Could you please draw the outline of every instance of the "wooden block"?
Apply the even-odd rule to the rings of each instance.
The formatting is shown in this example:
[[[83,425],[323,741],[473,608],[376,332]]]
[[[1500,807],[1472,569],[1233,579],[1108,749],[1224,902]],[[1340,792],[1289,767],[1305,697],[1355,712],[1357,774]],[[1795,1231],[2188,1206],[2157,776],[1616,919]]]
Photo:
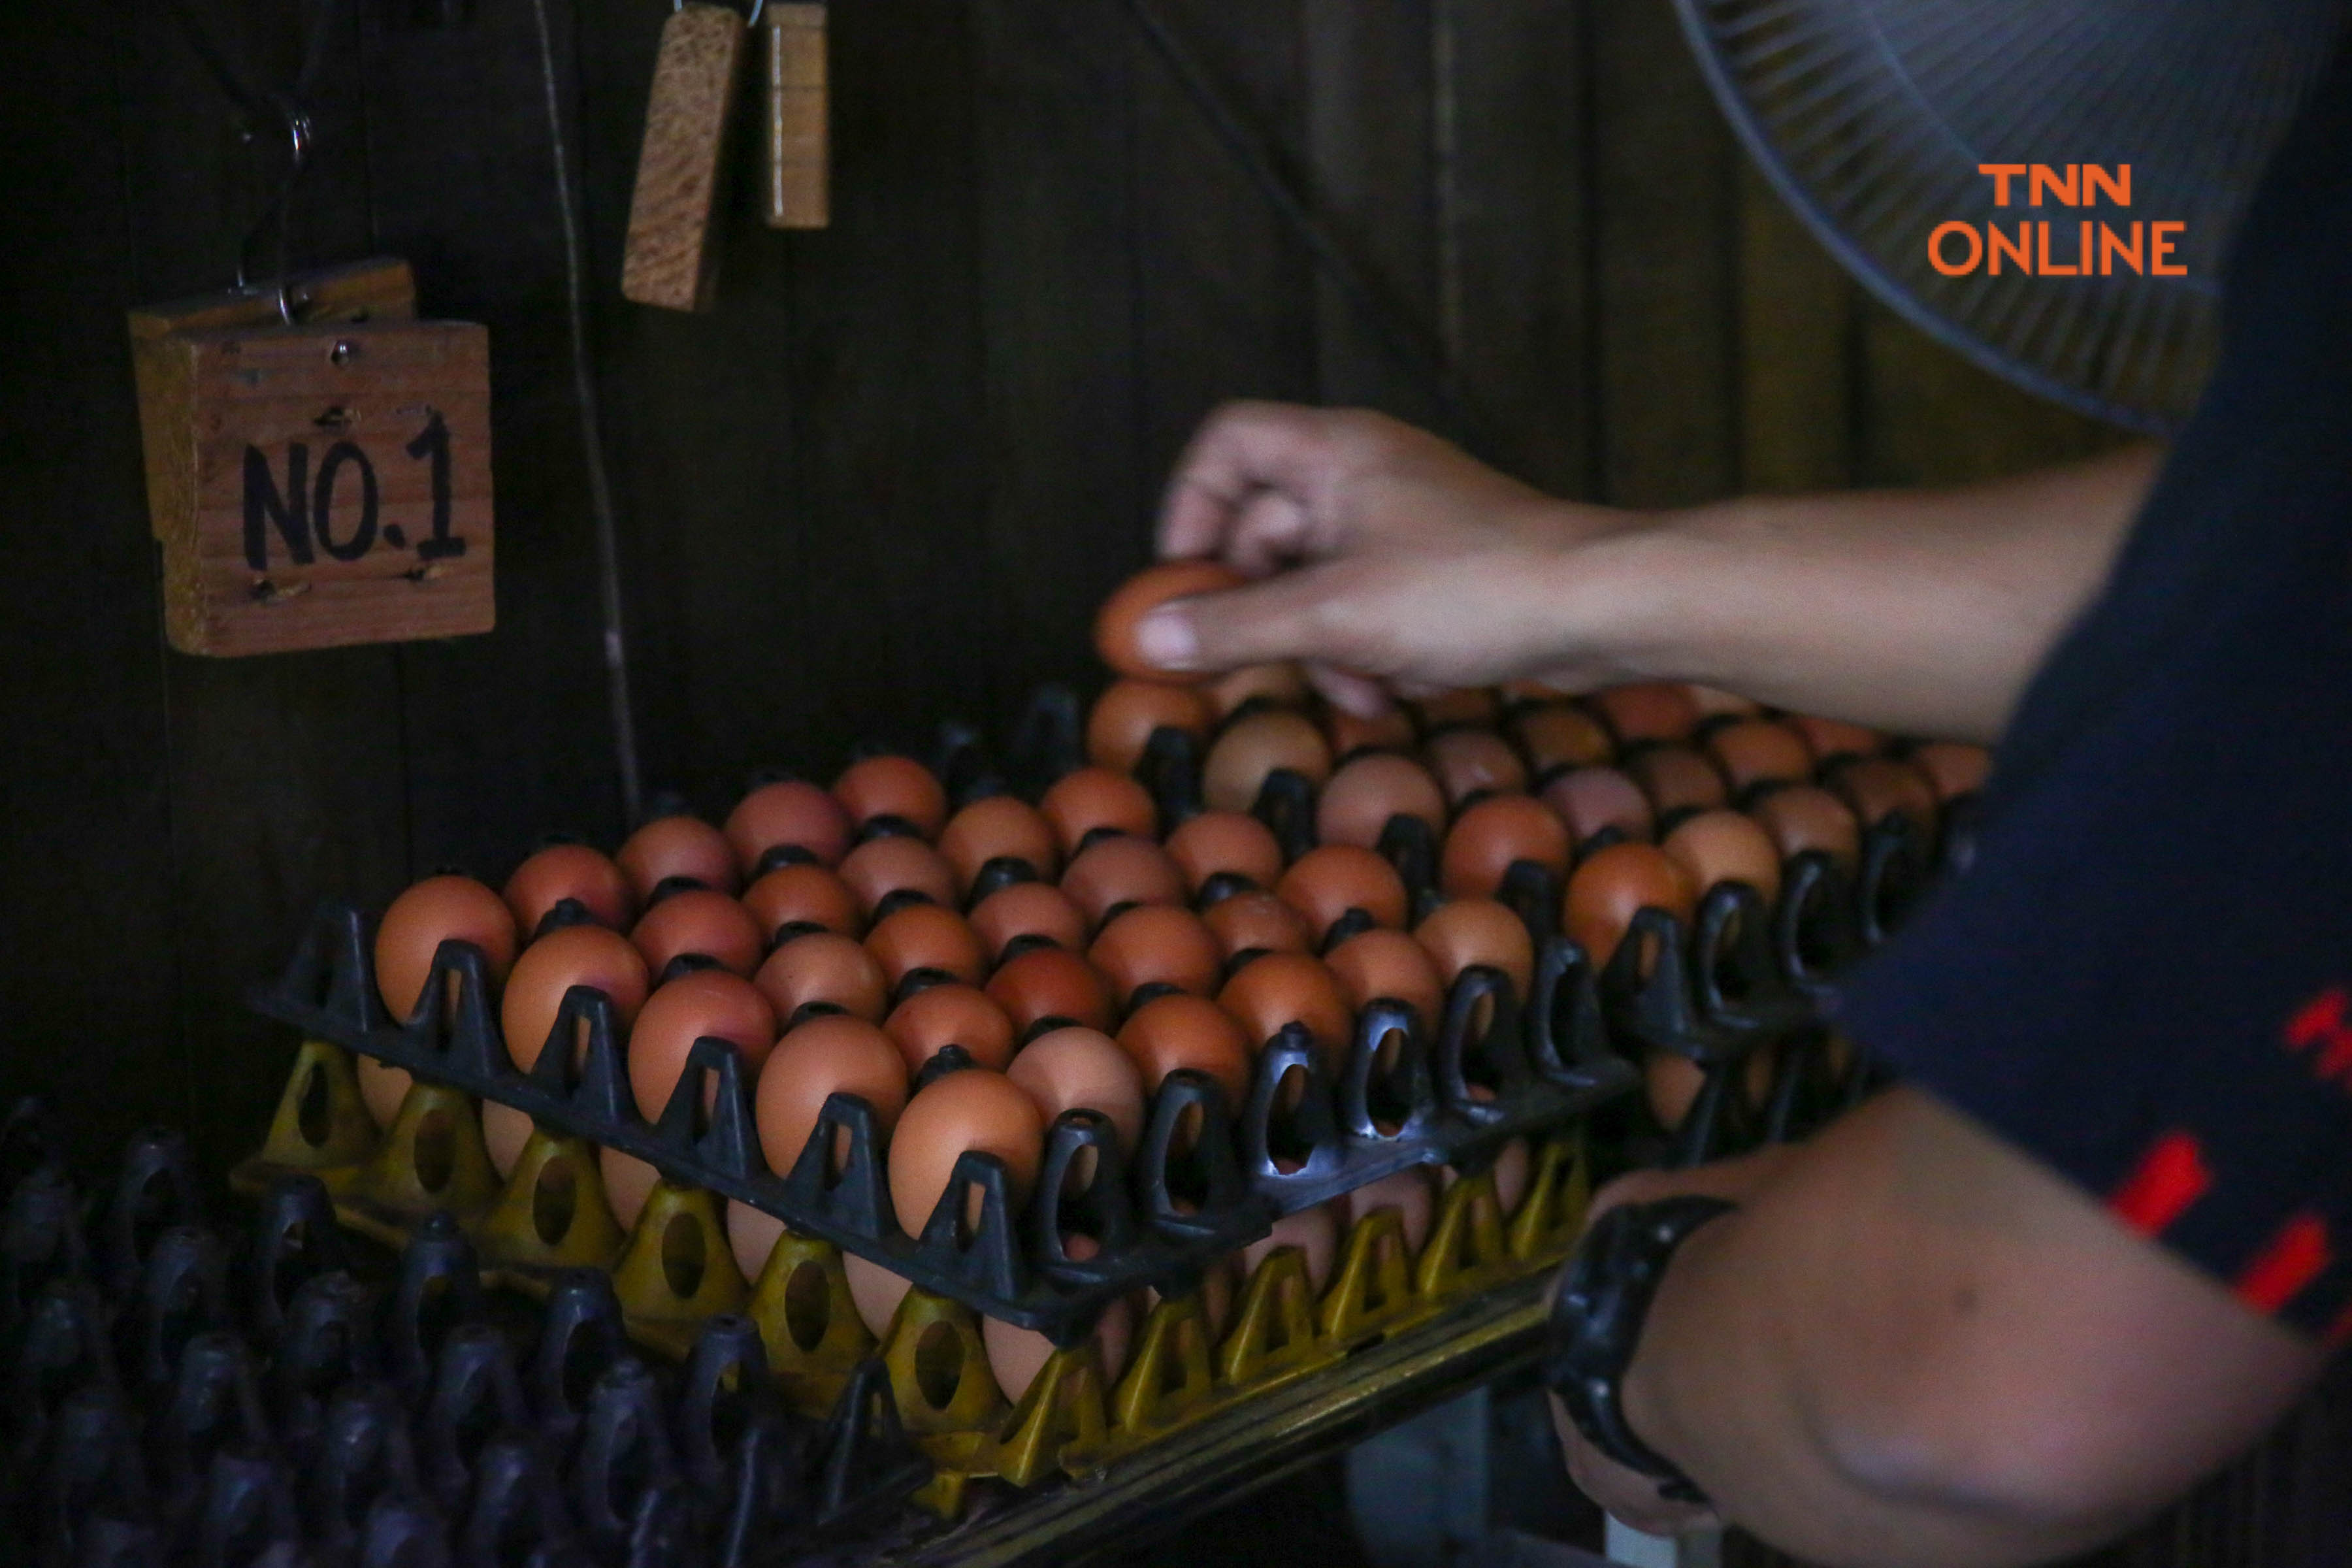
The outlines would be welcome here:
[[[166,633],[173,647],[192,655],[232,656],[486,632],[495,624],[488,331],[475,323],[382,320],[358,324],[182,333],[155,340],[155,405],[146,416],[156,451],[150,507],[163,544]]]
[[[763,217],[770,227],[792,229],[820,229],[829,225],[829,169],[826,7],[824,4],[768,4],[764,12],[765,86]]]
[[[727,129],[735,100],[746,27],[742,15],[724,6],[694,3],[675,11],[662,29],[625,248],[622,292],[632,301],[681,310],[705,310],[712,299],[718,266],[717,203]]]

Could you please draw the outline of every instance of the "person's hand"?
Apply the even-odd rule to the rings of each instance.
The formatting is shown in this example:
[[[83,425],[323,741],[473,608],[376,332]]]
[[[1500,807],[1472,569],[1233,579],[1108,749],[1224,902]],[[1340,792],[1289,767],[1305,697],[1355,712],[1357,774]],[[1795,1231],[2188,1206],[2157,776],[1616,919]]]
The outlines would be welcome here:
[[[1327,698],[1359,713],[1378,710],[1390,689],[1410,695],[1531,675],[1584,686],[1625,677],[1595,646],[1568,589],[1579,574],[1570,559],[1580,544],[1639,526],[1635,514],[1555,500],[1484,466],[1439,438],[1377,414],[1248,402],[1227,406],[1209,418],[1175,469],[1157,541],[1163,558],[1219,558],[1260,583],[1168,605],[1140,623],[1142,651],[1163,668],[1203,670],[1297,658]]]

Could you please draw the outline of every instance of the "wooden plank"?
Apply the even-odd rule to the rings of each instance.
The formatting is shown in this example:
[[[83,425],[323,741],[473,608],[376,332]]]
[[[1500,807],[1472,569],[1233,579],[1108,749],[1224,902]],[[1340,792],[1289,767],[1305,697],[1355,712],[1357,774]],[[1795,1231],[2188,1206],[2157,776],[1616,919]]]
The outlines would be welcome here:
[[[746,26],[741,12],[696,0],[677,9],[664,26],[655,63],[622,270],[622,293],[637,303],[681,310],[702,310],[711,303],[723,242],[717,231],[719,184],[744,62]]]
[[[827,10],[825,5],[780,2],[765,7],[761,45],[765,95],[762,130],[764,221],[773,228],[823,228],[829,221],[829,92],[827,83]]]
[[[1843,487],[1853,480],[1856,389],[1853,374],[1860,342],[1861,291],[1744,157],[1739,174],[1739,387],[1741,489],[1751,492],[1787,493]]]

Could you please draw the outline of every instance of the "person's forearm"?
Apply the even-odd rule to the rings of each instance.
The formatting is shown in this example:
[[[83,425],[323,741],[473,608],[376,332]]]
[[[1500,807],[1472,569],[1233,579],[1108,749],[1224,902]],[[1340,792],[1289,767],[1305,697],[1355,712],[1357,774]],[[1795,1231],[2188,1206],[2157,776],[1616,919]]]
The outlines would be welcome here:
[[[1864,492],[1792,499],[1744,499],[1688,510],[1586,547],[1584,564],[1625,585],[1617,630],[1619,661],[1653,677],[1720,685],[1770,703],[1908,732],[1986,741],[1997,738],[2032,671],[2104,580],[2117,544],[2152,480],[2159,452],[2142,446],[2069,467],[1958,490]]]

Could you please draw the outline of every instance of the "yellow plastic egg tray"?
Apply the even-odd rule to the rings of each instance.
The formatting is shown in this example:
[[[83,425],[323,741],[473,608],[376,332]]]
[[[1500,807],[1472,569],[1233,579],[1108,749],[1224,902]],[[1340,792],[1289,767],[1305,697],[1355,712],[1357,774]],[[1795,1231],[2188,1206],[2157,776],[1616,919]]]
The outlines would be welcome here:
[[[1139,1321],[1123,1375],[1108,1386],[1091,1342],[1055,1353],[1017,1405],[1003,1398],[989,1369],[975,1312],[920,1289],[908,1290],[879,1346],[905,1426],[937,1468],[920,1500],[944,1518],[958,1515],[968,1483],[988,1477],[1025,1488],[1058,1473],[1080,1479],[1250,1398],[1329,1368],[1363,1346],[1430,1321],[1475,1295],[1554,1268],[1579,1235],[1591,1186],[1583,1138],[1573,1129],[1537,1144],[1527,1194],[1507,1217],[1486,1173],[1454,1182],[1437,1200],[1426,1241],[1414,1258],[1394,1211],[1370,1212],[1342,1237],[1328,1284],[1318,1299],[1297,1247],[1271,1251],[1235,1292],[1220,1336],[1198,1295],[1161,1300]],[[257,1194],[281,1173],[303,1171],[323,1181],[345,1226],[393,1246],[436,1209],[450,1210],[476,1246],[485,1280],[542,1296],[557,1270],[585,1266],[609,1270],[632,1337],[656,1353],[681,1358],[709,1316],[741,1312],[757,1326],[786,1396],[814,1415],[827,1411],[854,1368],[878,1348],[855,1310],[836,1247],[785,1230],[756,1280],[744,1279],[727,1236],[723,1201],[709,1192],[660,1182],[625,1233],[608,1208],[593,1145],[539,1128],[502,1181],[481,1138],[478,1104],[462,1091],[417,1080],[388,1129],[379,1130],[362,1101],[352,1053],[315,1038],[302,1043],[263,1148],[231,1174],[237,1189]]]

